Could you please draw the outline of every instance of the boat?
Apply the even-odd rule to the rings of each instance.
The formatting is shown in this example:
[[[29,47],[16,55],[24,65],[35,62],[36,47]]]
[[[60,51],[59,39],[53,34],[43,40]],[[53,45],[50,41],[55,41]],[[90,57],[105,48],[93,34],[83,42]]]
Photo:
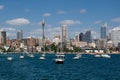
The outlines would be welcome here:
[[[29,57],[33,58],[35,56],[33,54],[26,51],[25,52]]]
[[[33,58],[35,56],[32,54],[28,54],[29,57]]]
[[[63,54],[58,54],[56,55],[57,59],[56,57],[55,62],[59,64],[63,64],[65,59],[64,60],[65,55]]]
[[[101,55],[99,54],[95,54],[94,57],[101,57]]]
[[[22,55],[20,55],[19,58],[22,59],[25,57]]]
[[[110,58],[111,56],[107,54],[101,54],[101,57],[106,58]]]
[[[7,60],[10,61],[14,58],[11,57],[7,57]]]
[[[82,57],[81,56],[80,54],[75,54],[77,55],[74,57],[72,58],[76,60]]]
[[[42,54],[39,59],[44,60],[45,58],[45,54]]]

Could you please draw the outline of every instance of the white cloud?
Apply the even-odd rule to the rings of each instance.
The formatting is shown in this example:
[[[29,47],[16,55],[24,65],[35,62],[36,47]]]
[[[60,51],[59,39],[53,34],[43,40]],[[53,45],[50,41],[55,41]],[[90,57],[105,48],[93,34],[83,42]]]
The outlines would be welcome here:
[[[113,22],[117,22],[120,23],[120,18],[115,18],[110,20]]]
[[[85,9],[81,9],[80,12],[82,14],[87,13],[87,10]]]
[[[0,10],[3,10],[4,8],[4,6],[2,5],[0,5]]]
[[[48,17],[52,15],[49,13],[44,13],[43,15],[44,17]]]
[[[1,30],[10,31],[15,31],[17,29],[13,28],[9,28],[11,27],[7,28],[1,28]]]
[[[67,12],[63,11],[59,11],[56,13],[61,14],[65,14]]]
[[[81,24],[83,23],[77,20],[76,21],[72,20],[62,20],[64,21],[60,21],[59,23],[65,25],[72,25],[77,24]]]
[[[98,20],[93,23],[95,24],[99,24],[103,21]]]
[[[6,21],[7,24],[12,25],[18,26],[25,25],[29,24],[31,22],[27,19],[23,18],[17,18],[15,19],[14,19]]]

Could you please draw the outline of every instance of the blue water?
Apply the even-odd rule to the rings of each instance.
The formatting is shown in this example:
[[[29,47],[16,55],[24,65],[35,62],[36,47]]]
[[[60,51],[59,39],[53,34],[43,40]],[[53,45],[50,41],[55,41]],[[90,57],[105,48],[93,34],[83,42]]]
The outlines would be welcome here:
[[[78,59],[80,60],[75,60],[71,59],[76,55],[72,54],[67,54],[65,57],[65,63],[63,64],[57,64],[54,62],[55,56],[54,54],[47,54],[45,60],[39,60],[40,55],[38,54],[36,54],[34,58],[30,58],[26,54],[24,59],[19,59],[19,54],[14,54],[12,55],[13,59],[12,61],[7,61],[7,56],[11,55],[9,54],[0,54],[0,80],[120,80],[120,55],[118,54],[111,55],[111,57],[110,59],[106,58],[96,58],[92,55],[82,55],[82,58]]]

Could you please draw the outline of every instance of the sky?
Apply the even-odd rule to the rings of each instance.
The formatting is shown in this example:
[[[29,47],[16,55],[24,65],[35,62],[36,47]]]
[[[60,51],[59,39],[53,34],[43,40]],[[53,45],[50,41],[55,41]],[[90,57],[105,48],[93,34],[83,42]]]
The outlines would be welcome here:
[[[120,0],[0,0],[0,29],[4,30],[7,32],[7,36],[9,36],[9,38],[16,38],[16,35],[17,31],[22,29],[24,34],[24,38],[31,36],[38,37],[42,37],[42,29],[41,22],[44,18],[45,24],[45,36],[51,39],[55,36],[54,35],[60,34],[62,25],[67,25],[68,29],[68,37],[70,38],[74,38],[76,34],[83,32],[83,33],[87,31],[87,30],[91,30],[93,38],[99,38],[100,34],[100,27],[105,23],[109,24],[108,25],[107,30],[108,28],[108,31],[115,27],[120,26]]]

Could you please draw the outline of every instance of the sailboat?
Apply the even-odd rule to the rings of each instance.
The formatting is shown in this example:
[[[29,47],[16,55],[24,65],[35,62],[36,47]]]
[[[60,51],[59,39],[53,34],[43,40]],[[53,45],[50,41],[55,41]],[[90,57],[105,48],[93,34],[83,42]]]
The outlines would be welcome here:
[[[40,57],[39,59],[44,60],[45,58],[45,53],[43,53]]]
[[[7,60],[10,61],[13,59],[10,55],[8,58],[7,56]]]
[[[76,60],[82,57],[81,56],[80,54],[75,54],[77,55],[74,57],[72,58]]]
[[[60,54],[56,54],[56,57],[55,62],[59,64],[63,64],[65,59],[63,58],[65,57],[64,53]]]
[[[110,58],[111,56],[107,54],[101,54],[101,57],[106,58]]]
[[[22,54],[18,57],[21,59],[25,58],[24,57],[23,53],[24,55],[23,51]],[[20,48],[24,49],[24,44],[22,42],[20,45]]]
[[[65,60],[65,56],[63,52],[63,33],[62,31],[61,40],[61,46],[60,51],[57,55],[56,53],[56,57],[55,62],[58,64],[63,64]]]
[[[41,23],[43,32],[42,39],[43,46],[44,50],[43,54],[39,57],[40,60],[44,60],[45,58],[45,45],[44,47],[45,43],[45,39],[44,30],[45,22],[44,19]]]
[[[21,59],[25,58],[24,57],[23,53],[18,57]]]
[[[9,61],[11,61],[13,59],[12,56],[8,56],[7,59]],[[4,46],[5,50],[7,51],[9,48],[9,46]]]

